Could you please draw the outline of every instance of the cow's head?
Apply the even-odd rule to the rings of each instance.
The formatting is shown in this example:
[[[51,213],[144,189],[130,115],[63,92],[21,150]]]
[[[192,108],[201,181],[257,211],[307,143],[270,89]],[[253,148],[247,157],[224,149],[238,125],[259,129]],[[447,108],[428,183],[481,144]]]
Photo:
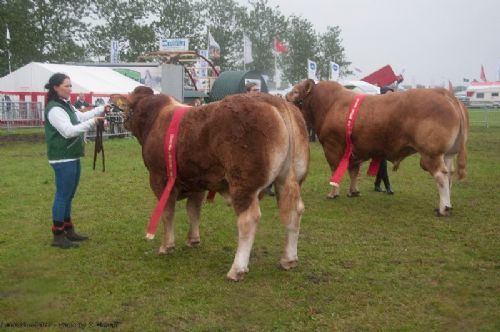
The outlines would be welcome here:
[[[123,111],[124,121],[124,125],[128,130],[128,121],[130,114],[130,102],[128,98],[128,96],[126,96],[119,94],[112,94],[110,97],[111,102],[113,106],[114,107],[118,108],[122,113]]]
[[[130,120],[132,117],[134,112],[134,108],[138,101],[143,98],[154,94],[154,92],[151,88],[144,86],[138,86],[131,93],[126,96],[118,94],[114,94],[110,96],[111,102],[124,113],[124,125],[127,130],[130,130]]]
[[[286,100],[293,103],[299,107],[299,108],[303,108],[302,107],[304,100],[310,93],[315,84],[314,80],[310,79],[308,79],[294,86],[292,90],[286,95]]]

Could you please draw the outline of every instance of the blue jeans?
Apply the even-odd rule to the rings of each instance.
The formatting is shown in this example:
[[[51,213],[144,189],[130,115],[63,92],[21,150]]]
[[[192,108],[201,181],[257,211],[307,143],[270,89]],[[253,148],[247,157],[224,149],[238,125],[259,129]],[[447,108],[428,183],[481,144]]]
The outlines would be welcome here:
[[[61,223],[66,219],[71,217],[71,206],[80,178],[80,160],[76,160],[74,161],[64,162],[51,164],[55,173],[56,187],[56,191],[52,209],[53,219],[54,222]]]

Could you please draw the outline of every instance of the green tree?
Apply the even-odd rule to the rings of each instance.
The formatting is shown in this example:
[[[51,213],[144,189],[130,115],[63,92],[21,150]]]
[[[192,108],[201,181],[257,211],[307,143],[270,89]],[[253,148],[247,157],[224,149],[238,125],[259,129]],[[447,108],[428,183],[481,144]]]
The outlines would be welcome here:
[[[307,77],[307,59],[318,62],[320,62],[318,37],[313,27],[311,22],[301,17],[291,16],[289,19],[288,29],[286,35],[289,51],[283,56],[284,78],[292,84],[296,84]]]
[[[189,38],[189,48],[196,51],[204,47],[204,21],[202,15],[202,6],[200,2],[191,0],[152,0],[152,7],[153,9],[151,13],[155,21],[153,24],[156,37],[156,42],[161,38]],[[155,48],[158,49],[159,45]]]
[[[221,55],[219,59],[213,59],[215,64],[221,67],[222,70],[234,70],[243,68],[242,56],[243,48],[243,22],[246,16],[246,7],[239,5],[235,0],[204,0],[202,4],[204,8],[203,15],[205,19],[204,24],[221,48]],[[208,44],[208,36],[205,29],[204,37],[205,37],[203,45],[206,50]]]
[[[111,40],[118,40],[120,49],[120,61],[136,61],[137,57],[145,52],[155,50],[158,48],[152,23],[146,23],[148,15],[146,8],[151,8],[152,2],[147,0],[97,0],[94,4],[92,9],[94,13],[94,21],[98,23],[93,26],[86,36],[85,46],[89,56],[95,60],[102,61],[100,60],[109,61]]]
[[[342,45],[342,40],[340,36],[342,30],[337,26],[331,27],[329,26],[324,34],[321,34],[319,38],[319,61],[318,65],[319,75],[322,79],[329,80],[330,68],[329,66],[331,60],[336,63],[341,67],[340,76],[343,77],[352,73],[349,68],[352,63],[346,60],[345,50]]]
[[[13,70],[31,61],[42,61],[60,62],[73,61],[83,56],[84,50],[81,45],[88,23],[83,22],[81,18],[89,14],[89,0],[76,1],[64,0],[11,0],[0,2],[2,40],[1,49],[6,50],[5,32],[7,23],[11,37],[9,47],[12,54],[11,61]],[[0,66],[1,73],[6,73],[8,69],[7,56],[4,50]]]
[[[250,6],[247,18],[244,23],[245,31],[252,41],[253,46],[252,48],[254,61],[249,68],[254,69],[273,77],[275,73],[275,56],[273,50],[274,40],[279,36],[285,36],[287,28],[287,21],[285,16],[280,12],[278,7],[274,8],[269,7],[267,0],[257,0],[253,1],[249,1]]]

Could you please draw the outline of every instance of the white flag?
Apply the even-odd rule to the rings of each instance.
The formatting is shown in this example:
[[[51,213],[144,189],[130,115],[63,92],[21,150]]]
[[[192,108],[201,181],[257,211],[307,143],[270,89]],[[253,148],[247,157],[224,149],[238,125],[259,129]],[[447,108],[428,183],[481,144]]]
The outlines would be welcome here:
[[[8,28],[8,26],[6,26],[6,41],[9,42],[10,42],[11,38],[10,36],[10,32]]]
[[[338,81],[339,76],[340,72],[340,68],[338,64],[334,62],[330,62],[330,80],[334,81]]]
[[[210,32],[208,32],[209,46],[208,44],[209,55],[213,58],[220,58],[220,47],[213,37]]]
[[[243,36],[244,48],[244,64],[248,64],[253,62],[252,51],[252,43],[250,39],[245,35]]]
[[[312,61],[308,59],[307,62],[308,75],[308,79],[312,79],[316,81],[317,81],[316,73],[317,69],[317,67],[316,62]]]

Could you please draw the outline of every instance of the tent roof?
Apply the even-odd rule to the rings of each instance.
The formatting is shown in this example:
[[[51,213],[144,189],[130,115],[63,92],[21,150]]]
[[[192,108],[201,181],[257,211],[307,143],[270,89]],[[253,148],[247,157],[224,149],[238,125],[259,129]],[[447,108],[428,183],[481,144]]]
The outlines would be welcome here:
[[[45,92],[44,87],[52,74],[60,72],[69,76],[72,84],[73,93],[87,93],[92,92],[98,94],[129,93],[136,87],[142,84],[123,75],[109,68],[58,64],[53,64],[32,62],[18,69],[10,74],[0,78],[0,91],[7,92]]]

